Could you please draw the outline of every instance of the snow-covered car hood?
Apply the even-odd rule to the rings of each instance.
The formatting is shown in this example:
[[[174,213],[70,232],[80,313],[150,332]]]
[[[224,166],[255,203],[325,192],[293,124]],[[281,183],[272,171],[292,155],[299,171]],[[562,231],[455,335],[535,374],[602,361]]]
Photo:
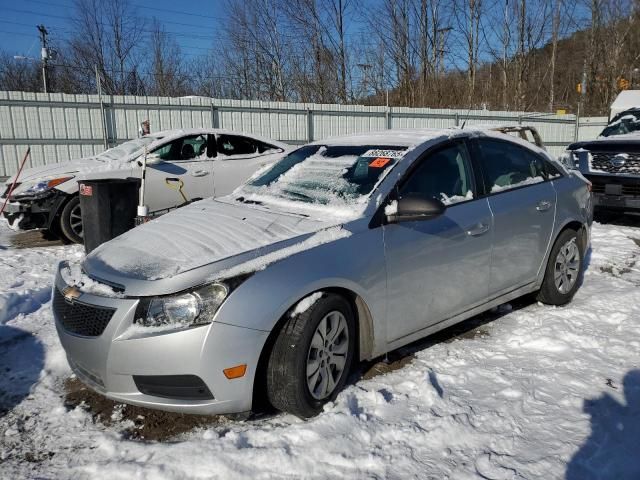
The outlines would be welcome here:
[[[89,174],[94,172],[111,171],[124,167],[123,162],[104,161],[95,157],[87,157],[70,161],[46,165],[24,169],[20,175],[19,180],[20,184],[32,183],[57,177],[66,176],[78,176],[79,173],[84,179]],[[6,182],[6,184],[11,184],[16,176],[12,176]]]
[[[623,151],[640,151],[640,134],[636,133],[632,133],[628,134],[605,137],[599,137],[593,140],[576,142],[570,145],[567,149],[572,150],[584,149],[587,150],[599,150],[606,151],[610,150]]]
[[[223,199],[206,199],[165,215],[146,224],[138,227],[102,245],[89,254],[83,264],[84,271],[94,279],[122,286],[128,295],[142,295],[147,288],[152,288],[154,294],[168,293],[190,287],[209,278],[226,278],[237,274],[259,269],[271,260],[278,260],[278,251],[291,254],[300,249],[305,249],[345,236],[336,219],[320,220],[299,215],[267,210],[258,206],[241,204],[224,197]]]

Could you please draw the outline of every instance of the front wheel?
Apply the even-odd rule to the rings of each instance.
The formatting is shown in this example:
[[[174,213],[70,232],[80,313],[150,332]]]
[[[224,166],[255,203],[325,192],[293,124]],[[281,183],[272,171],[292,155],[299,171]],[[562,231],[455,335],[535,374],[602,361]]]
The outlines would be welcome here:
[[[269,400],[274,407],[302,418],[309,418],[319,413],[325,403],[334,399],[345,384],[354,356],[356,333],[354,315],[349,303],[339,295],[325,293],[318,301],[305,311],[288,319],[280,330],[270,355],[267,367],[267,393]]]
[[[70,241],[74,243],[83,243],[83,228],[79,196],[76,195],[68,201],[62,210],[60,217],[60,229],[63,235]]]
[[[551,251],[542,285],[537,297],[542,303],[559,306],[570,302],[579,287],[579,281],[583,273],[584,265],[584,247],[575,230],[567,229],[560,234]]]

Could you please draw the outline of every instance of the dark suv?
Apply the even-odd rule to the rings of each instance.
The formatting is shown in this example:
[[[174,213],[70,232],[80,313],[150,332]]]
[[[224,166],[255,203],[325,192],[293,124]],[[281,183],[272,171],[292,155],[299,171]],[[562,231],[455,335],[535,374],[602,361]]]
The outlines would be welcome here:
[[[640,212],[640,107],[627,110],[615,116],[603,131],[598,139],[591,141],[578,142],[568,146],[569,161],[577,167],[586,178],[592,182],[592,189],[594,196],[594,206],[596,210],[604,210]]]

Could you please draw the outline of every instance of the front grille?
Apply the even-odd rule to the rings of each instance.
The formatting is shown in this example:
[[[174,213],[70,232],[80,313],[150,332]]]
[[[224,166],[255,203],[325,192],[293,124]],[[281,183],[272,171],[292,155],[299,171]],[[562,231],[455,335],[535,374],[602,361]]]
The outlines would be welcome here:
[[[621,187],[621,195],[628,196],[640,196],[640,183],[636,184],[625,184],[623,183]],[[592,181],[592,192],[600,194],[606,194],[606,183],[601,183]]]
[[[66,300],[61,292],[56,288],[54,292],[53,305],[53,309],[60,322],[66,331],[73,334],[91,337],[99,336],[103,333],[114,313],[115,309],[84,304],[76,301],[70,302]]]
[[[591,152],[591,169],[610,173],[633,174],[640,174],[640,153],[625,153],[623,154],[619,152]],[[624,154],[624,164],[617,166],[614,164],[616,157]]]

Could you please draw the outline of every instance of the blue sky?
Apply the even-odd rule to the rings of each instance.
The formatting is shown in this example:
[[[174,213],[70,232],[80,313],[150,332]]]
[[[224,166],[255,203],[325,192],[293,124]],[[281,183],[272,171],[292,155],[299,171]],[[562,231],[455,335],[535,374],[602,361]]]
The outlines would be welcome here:
[[[14,0],[0,0],[0,50],[4,50],[13,55],[23,55],[31,57],[39,57],[39,39],[36,25],[43,23],[51,33],[50,38],[53,42],[67,38],[71,27],[68,19],[72,6],[72,0],[22,0],[18,3]],[[216,40],[216,28],[224,18],[224,2],[219,0],[192,0],[183,3],[172,0],[131,0],[137,6],[139,15],[150,18],[155,17],[164,25],[166,30],[177,34],[175,38],[186,57],[204,53]]]

